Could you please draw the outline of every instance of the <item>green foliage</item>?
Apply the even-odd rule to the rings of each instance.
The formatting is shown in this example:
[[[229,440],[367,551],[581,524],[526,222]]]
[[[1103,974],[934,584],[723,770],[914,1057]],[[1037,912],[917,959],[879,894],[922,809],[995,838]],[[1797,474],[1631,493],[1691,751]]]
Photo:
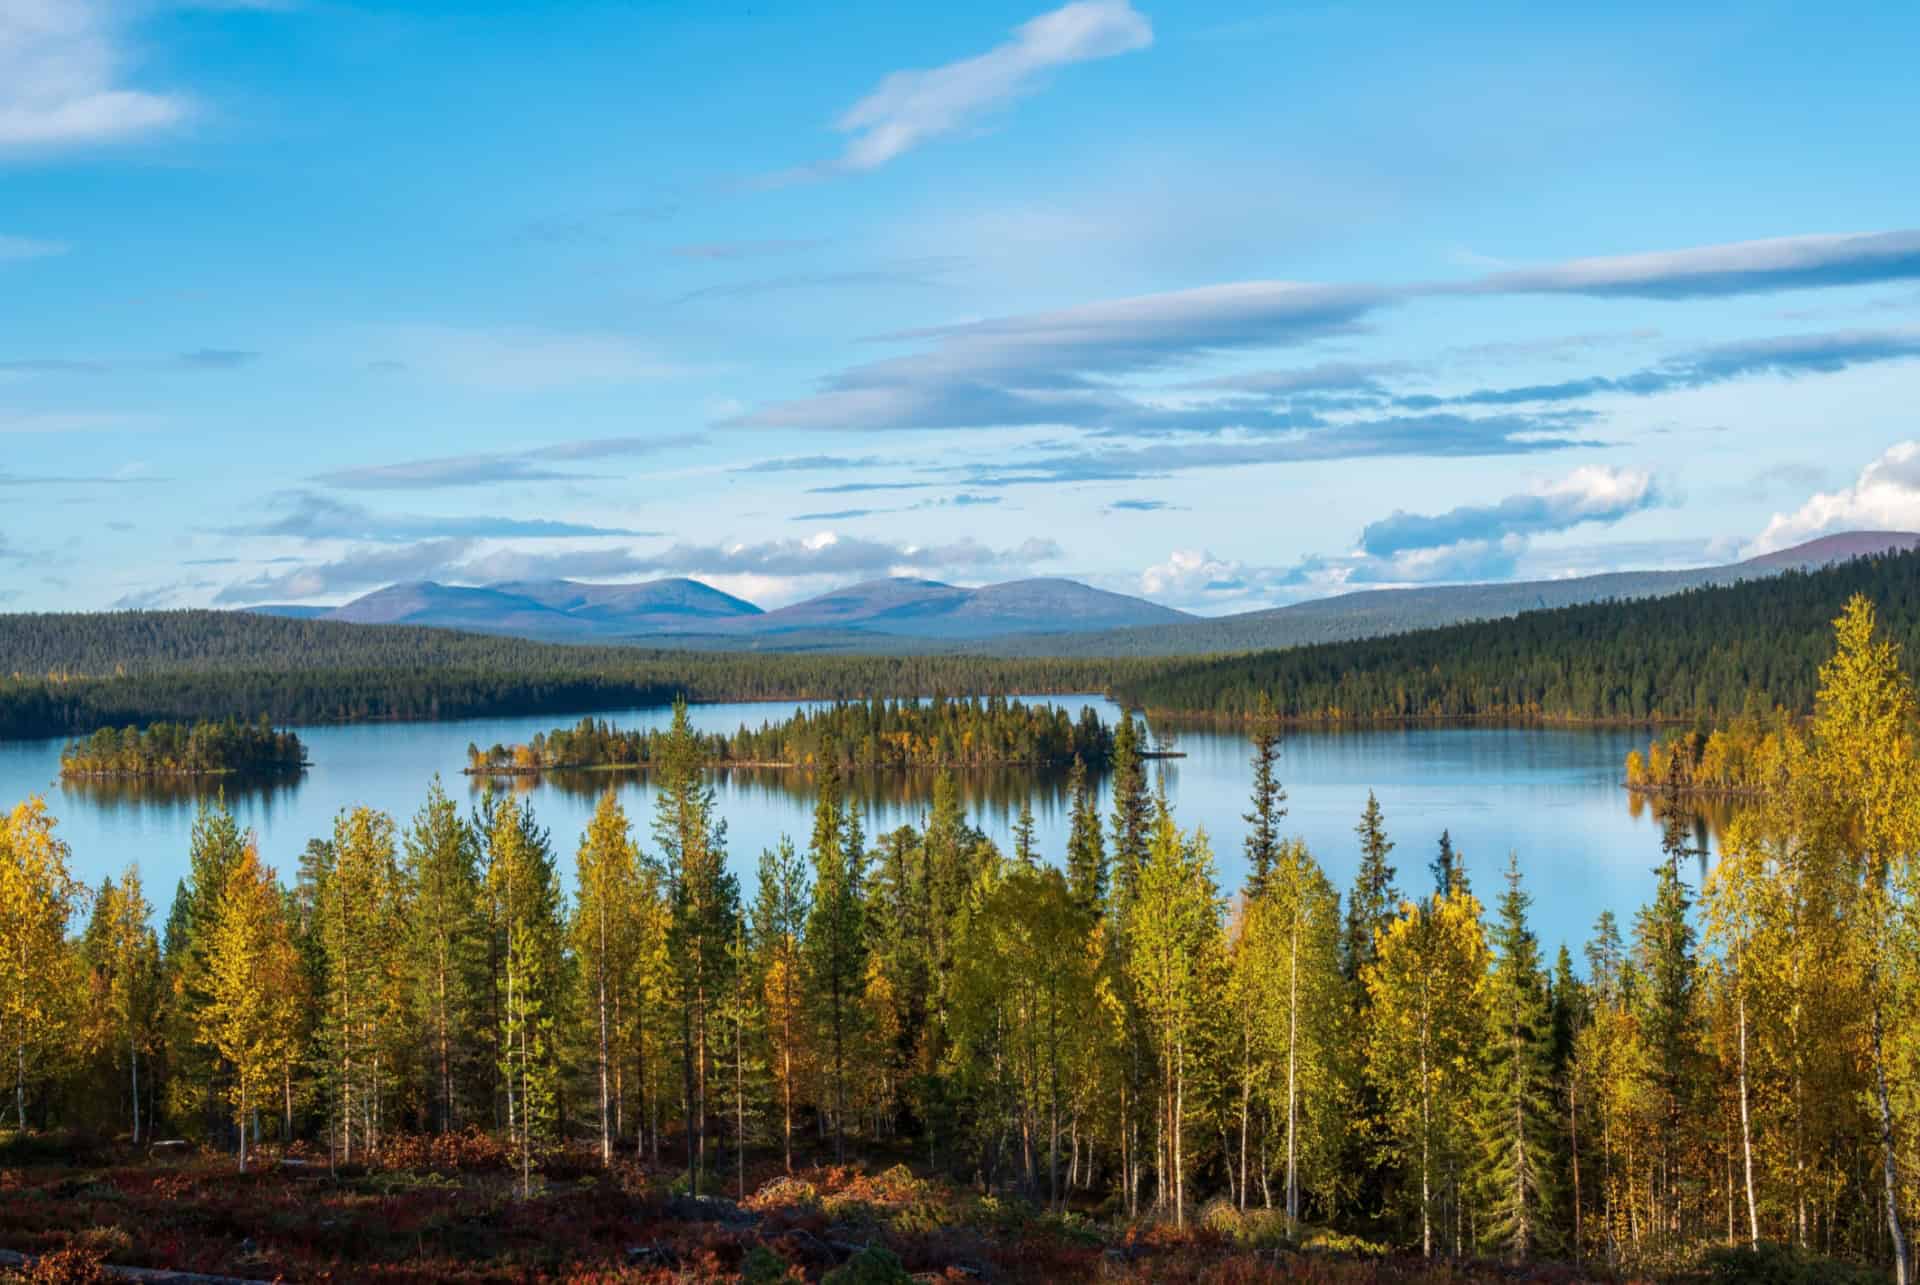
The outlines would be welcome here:
[[[1703,1266],[1708,1285],[1886,1285],[1885,1273],[1863,1265],[1841,1262],[1805,1253],[1783,1244],[1763,1242],[1756,1248],[1721,1247],[1710,1250],[1705,1256]]]
[[[305,750],[298,736],[290,731],[275,731],[263,716],[257,723],[243,723],[231,718],[221,722],[204,721],[187,724],[160,722],[143,727],[101,728],[90,736],[67,744],[60,755],[62,776],[192,776],[297,772],[306,765]]]
[[[1695,720],[1726,723],[1751,707],[1811,712],[1831,634],[1830,624],[1850,597],[1861,593],[1878,605],[1884,629],[1897,641],[1920,643],[1920,552],[1854,559],[1821,570],[1783,574],[1663,597],[1568,607],[1355,642],[1330,643],[1228,657],[1187,660],[1116,676],[1111,687],[1118,698],[1155,712],[1180,712],[1234,718],[1255,717],[1264,699],[1281,719],[1338,722],[1414,719]]]
[[[821,1279],[823,1285],[908,1285],[913,1279],[892,1252],[879,1246],[871,1246],[854,1255],[844,1264],[824,1274]]]
[[[830,761],[841,770],[1007,765],[1062,765],[1075,760],[1104,767],[1111,753],[1113,736],[1090,707],[1083,707],[1077,722],[1064,708],[989,697],[974,701],[937,696],[924,700],[842,702],[817,710],[801,709],[782,722],[740,727],[734,734],[693,734],[701,760],[711,766],[735,765],[817,767]],[[582,768],[644,768],[658,765],[671,750],[676,734],[673,728],[623,731],[590,716],[573,727],[540,734],[525,744],[470,750],[470,773],[536,772]]]

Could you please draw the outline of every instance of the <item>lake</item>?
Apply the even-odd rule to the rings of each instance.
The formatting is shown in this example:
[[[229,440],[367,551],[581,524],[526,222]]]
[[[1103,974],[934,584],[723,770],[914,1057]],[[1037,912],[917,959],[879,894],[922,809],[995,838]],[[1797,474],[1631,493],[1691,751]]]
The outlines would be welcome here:
[[[1290,732],[1284,743],[1279,772],[1289,794],[1285,833],[1302,836],[1344,893],[1358,864],[1354,827],[1371,788],[1381,800],[1404,893],[1427,892],[1428,867],[1442,829],[1449,829],[1483,900],[1492,904],[1510,850],[1517,852],[1533,902],[1534,923],[1549,955],[1564,941],[1578,953],[1599,911],[1611,908],[1625,925],[1652,891],[1659,825],[1621,786],[1625,752],[1648,739],[1644,729],[1412,727]],[[288,879],[308,838],[329,834],[337,810],[360,803],[390,812],[403,826],[417,809],[435,772],[457,799],[477,798],[482,787],[461,773],[468,744],[514,743],[573,719],[544,716],[299,728],[313,765],[298,781],[228,792],[235,814],[258,834],[263,857]],[[73,874],[93,884],[137,860],[161,917],[186,867],[194,794],[140,783],[60,783],[59,741],[0,742],[0,806],[43,793],[72,851]],[[1155,728],[1156,736],[1187,756],[1148,763],[1150,778],[1160,772],[1182,827],[1203,826],[1211,838],[1220,882],[1229,892],[1242,881],[1249,747],[1244,736],[1222,729]],[[716,781],[733,866],[750,898],[757,854],[787,834],[803,845],[811,827],[812,798],[800,773],[734,771]],[[1031,793],[1042,853],[1058,862],[1069,826],[1062,775],[992,771],[960,776],[969,816],[1005,847],[1022,795]],[[591,773],[513,780],[552,834],[570,885],[574,850],[599,790],[614,782],[645,846],[653,791],[648,779]],[[896,772],[855,780],[868,809],[868,836],[921,818],[932,774]],[[701,729],[720,731],[787,718],[797,702],[695,705],[691,717]],[[608,710],[599,715],[622,727],[665,726],[670,709]],[[1089,704],[1111,723],[1119,710],[1102,697],[1051,697],[1074,712]]]

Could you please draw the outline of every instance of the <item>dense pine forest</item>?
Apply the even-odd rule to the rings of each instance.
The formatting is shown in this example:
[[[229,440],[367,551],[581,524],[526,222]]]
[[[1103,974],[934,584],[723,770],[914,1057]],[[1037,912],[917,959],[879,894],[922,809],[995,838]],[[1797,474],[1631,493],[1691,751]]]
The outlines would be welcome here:
[[[1220,888],[1207,835],[1188,831],[1150,783],[1132,718],[1115,730],[1108,815],[1078,774],[1067,851],[1036,852],[1028,817],[1002,852],[968,821],[944,776],[923,823],[870,837],[825,755],[811,833],[762,853],[745,887],[729,871],[725,829],[684,704],[651,753],[662,787],[644,836],[608,792],[583,835],[556,841],[522,801],[490,794],[465,815],[435,783],[410,821],[351,807],[282,875],[219,805],[204,809],[160,932],[137,867],[93,890],[73,882],[56,820],[38,799],[19,804],[0,829],[0,1036],[11,1067],[14,1146],[42,1137],[186,1138],[230,1154],[224,1172],[398,1173],[482,1163],[502,1176],[492,1221],[575,1205],[577,1245],[654,1171],[691,1201],[678,1217],[716,1222],[702,1248],[628,1248],[625,1264],[703,1263],[771,1279],[852,1253],[841,1279],[904,1280],[900,1259],[936,1268],[1004,1244],[1008,1277],[1205,1275],[1152,1254],[1299,1247],[1568,1264],[1641,1278],[1713,1269],[1718,1280],[1910,1279],[1907,1243],[1920,1203],[1920,782],[1914,686],[1865,599],[1833,621],[1805,723],[1782,719],[1751,748],[1759,791],[1730,823],[1720,861],[1697,889],[1689,817],[1668,814],[1653,899],[1626,925],[1603,913],[1582,953],[1542,954],[1518,857],[1493,888],[1471,887],[1446,835],[1397,838],[1376,802],[1356,821],[1360,873],[1343,895],[1287,828],[1279,742],[1270,723],[1253,729],[1244,887]],[[309,1226],[291,1205],[245,1225],[257,1266],[312,1268],[285,1228]],[[839,1209],[769,1240],[773,1206]],[[0,1231],[46,1226],[57,1206],[19,1199]],[[849,1198],[848,1176],[871,1157],[899,1166]],[[207,1169],[168,1197],[224,1200]],[[110,1217],[116,1205],[77,1182],[63,1199]]]
[[[623,706],[664,705],[681,696],[698,701],[774,699],[859,700],[949,693],[975,695],[1098,691],[1150,662],[921,656],[840,656],[665,652],[637,648],[571,646],[433,629],[285,619],[244,613],[193,611],[0,616],[0,739],[81,735],[102,727],[153,722],[267,718],[278,724],[437,719],[499,714],[572,713]]]
[[[1076,761],[1088,767],[1105,768],[1113,748],[1113,734],[1090,707],[1083,707],[1077,721],[1065,709],[995,697],[956,700],[938,696],[927,700],[840,702],[821,710],[800,710],[786,720],[741,727],[733,734],[696,734],[701,759],[709,765],[816,767],[830,760],[842,770],[1020,765],[1064,767]],[[672,730],[620,730],[589,716],[572,728],[561,728],[513,746],[468,747],[469,774],[531,773],[579,768],[642,768],[656,765],[675,743]]]
[[[102,728],[86,738],[69,743],[61,752],[62,776],[131,777],[283,774],[298,772],[306,763],[304,747],[295,732],[275,730],[268,722],[246,723],[230,720],[189,724],[155,723],[146,727]]]
[[[1281,719],[1327,722],[1423,719],[1718,722],[1780,706],[1801,714],[1811,709],[1829,636],[1828,623],[1856,593],[1875,601],[1890,635],[1911,647],[1920,646],[1920,552],[1856,559],[1817,571],[1795,572],[1661,598],[1576,606],[1371,640],[1185,662],[1114,677],[1115,696],[1150,712],[1241,718],[1259,716],[1267,706]]]

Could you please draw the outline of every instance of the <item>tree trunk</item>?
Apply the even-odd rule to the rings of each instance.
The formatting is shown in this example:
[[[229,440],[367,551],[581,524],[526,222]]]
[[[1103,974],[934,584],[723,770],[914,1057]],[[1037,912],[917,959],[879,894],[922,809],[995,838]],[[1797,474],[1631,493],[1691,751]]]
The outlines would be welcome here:
[[[132,1120],[132,1141],[137,1146],[140,1140],[141,1121],[139,1099],[138,1054],[137,1045],[130,1034],[129,1045],[131,1084]]]
[[[1744,1174],[1745,1198],[1748,1217],[1749,1247],[1758,1250],[1758,1221],[1754,1185],[1747,1060],[1747,1021],[1743,988],[1738,1001],[1739,1100]]]
[[[1294,906],[1290,951],[1287,1106],[1287,1155],[1286,1208],[1289,1236],[1295,1231],[1299,1213],[1299,1196],[1297,1178],[1297,1090],[1298,960],[1299,906]]]
[[[1910,1285],[1911,1279],[1906,1247],[1899,1215],[1898,1198],[1898,1174],[1893,1117],[1888,1090],[1883,1042],[1882,1015],[1877,995],[1872,1004],[1871,1035],[1884,1185],[1886,1225],[1894,1259],[1896,1285]]]

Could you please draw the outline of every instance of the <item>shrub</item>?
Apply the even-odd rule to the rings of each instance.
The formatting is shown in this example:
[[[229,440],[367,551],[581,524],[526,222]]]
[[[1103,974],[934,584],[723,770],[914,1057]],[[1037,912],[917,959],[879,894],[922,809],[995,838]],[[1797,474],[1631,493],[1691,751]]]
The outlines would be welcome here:
[[[872,1246],[855,1255],[845,1264],[825,1274],[821,1279],[823,1285],[911,1285],[913,1278],[907,1273],[897,1257],[882,1247]]]
[[[1721,1248],[1708,1252],[1704,1261],[1707,1278],[1713,1285],[1884,1285],[1885,1275],[1869,1268],[1805,1254],[1787,1245],[1763,1242],[1758,1248]]]
[[[740,1279],[744,1285],[777,1285],[790,1279],[790,1271],[787,1263],[765,1245],[755,1245],[743,1258],[740,1271]]]

